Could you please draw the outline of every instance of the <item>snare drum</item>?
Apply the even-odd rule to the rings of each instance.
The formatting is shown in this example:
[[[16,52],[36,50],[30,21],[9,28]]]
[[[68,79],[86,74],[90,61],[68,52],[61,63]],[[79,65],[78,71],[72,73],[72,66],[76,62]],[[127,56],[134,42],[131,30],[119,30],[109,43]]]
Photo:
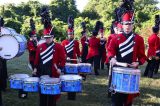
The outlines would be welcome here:
[[[48,75],[42,75],[40,78],[40,80],[45,79],[52,78]]]
[[[78,64],[66,63],[65,66],[65,73],[68,74],[78,74]]]
[[[4,35],[0,37],[0,47],[2,47],[2,50],[0,52],[0,56],[5,59],[12,59],[12,58],[21,56],[24,52],[26,48],[26,43],[23,39],[25,38],[22,38],[22,34],[21,36],[19,35],[12,36],[8,35]]]
[[[87,63],[80,63],[78,64],[79,70],[79,72],[82,73],[91,73],[91,64]]]
[[[37,77],[28,77],[30,78],[25,78],[23,81],[23,90],[29,92],[38,92],[39,84],[39,78]]]
[[[49,78],[47,79],[41,79],[40,84],[41,94],[55,95],[62,93],[61,92],[61,88],[60,87],[61,83],[60,85],[60,79],[58,78]]]
[[[140,74],[140,70],[131,68],[118,67],[114,67],[112,71],[112,80],[111,87],[117,92],[129,94],[139,93],[139,88]]]
[[[63,92],[81,92],[82,90],[82,77],[78,75],[62,75],[61,77],[60,75],[61,83],[61,88]]]
[[[27,74],[13,74],[15,75],[11,75],[10,78],[10,88],[17,89],[23,89],[23,81],[24,79],[29,77],[29,75]]]

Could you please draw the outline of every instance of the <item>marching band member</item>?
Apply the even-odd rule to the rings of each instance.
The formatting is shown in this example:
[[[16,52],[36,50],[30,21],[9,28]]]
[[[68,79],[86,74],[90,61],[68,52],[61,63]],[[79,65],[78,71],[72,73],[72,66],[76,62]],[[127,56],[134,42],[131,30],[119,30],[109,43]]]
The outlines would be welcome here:
[[[99,75],[98,68],[99,70],[99,54],[100,40],[97,38],[96,38],[98,34],[98,31],[94,30],[92,33],[92,35],[89,40],[88,47],[89,47],[87,56],[87,60],[89,63],[94,65],[94,69],[95,75]]]
[[[68,21],[68,31],[67,29],[68,38],[62,41],[61,45],[65,48],[65,53],[67,57],[68,61],[70,61],[70,59],[78,59],[80,62],[80,53],[79,44],[78,40],[75,40],[74,37],[74,29],[73,31],[74,25],[74,21],[72,16],[69,16]],[[75,100],[76,98],[76,93],[74,92],[68,92],[68,100]],[[77,63],[77,61],[72,61],[72,63]]]
[[[156,70],[156,66],[159,60],[159,56],[158,56],[160,51],[159,44],[160,46],[160,41],[158,35],[159,31],[159,27],[153,26],[155,27],[152,27],[153,34],[148,38],[148,46],[149,44],[148,52],[148,56],[147,54],[148,58],[148,63],[145,70],[144,75],[144,76],[148,76],[148,77],[152,78],[154,73]]]
[[[82,36],[80,41],[81,41],[82,48],[81,53],[82,64],[83,63],[87,63],[86,56],[87,58],[88,50],[88,39],[86,35],[86,33],[87,32],[83,31],[81,33]]]
[[[104,36],[104,32],[103,23],[101,22],[99,30],[100,38],[99,37],[100,41],[100,46],[99,50],[100,62],[101,69],[104,69],[104,64],[106,57],[106,48],[105,48],[107,40]]]
[[[112,24],[111,29],[111,33],[108,38],[108,40],[106,44],[106,49],[108,52],[108,48],[109,46],[111,41],[116,35],[121,34],[122,30],[122,25],[116,21],[115,20]],[[109,71],[109,64],[110,66],[109,61],[109,59],[106,55],[106,59],[105,64],[107,65],[108,73]],[[109,76],[109,83],[108,87],[110,88],[111,80],[111,76]],[[108,88],[108,97],[111,97],[111,93]]]
[[[43,43],[37,47],[35,61],[34,66],[35,64],[34,72],[32,73],[40,76],[45,75],[49,75],[50,77],[59,78],[61,71],[63,68],[65,64],[66,59],[65,54],[64,48],[59,44],[54,42],[53,43],[54,34],[44,33],[44,37],[46,41],[46,43]],[[59,97],[59,95],[48,95],[40,94],[40,106],[56,106],[56,101]],[[54,66],[56,65],[57,67]],[[49,31],[50,33],[50,30]]]
[[[82,35],[80,41],[82,46],[81,55],[82,63],[87,63],[86,56],[87,58],[88,50],[88,39],[86,33],[86,23],[84,22],[82,22],[81,25],[83,29],[83,32],[82,30],[81,35]]]
[[[0,82],[1,90],[4,91],[6,91],[7,85],[8,74],[7,71],[7,60],[3,59],[3,57],[2,59],[0,55],[1,66],[0,79],[1,77]],[[1,27],[5,26],[4,25],[4,21],[3,17],[0,17],[0,35],[1,33]],[[4,48],[0,47],[0,51]]]
[[[119,62],[124,62],[130,64],[130,67],[136,68],[140,65],[144,64],[145,60],[146,62],[145,50],[144,41],[142,37],[137,34],[133,32],[133,11],[127,11],[129,10],[125,11],[121,17],[121,20],[123,29],[123,33],[121,34],[119,34],[112,39],[109,45],[108,50],[108,58],[110,59],[110,63],[112,66],[116,64],[117,60]],[[126,94],[117,92],[113,94],[112,95],[112,106],[131,106],[133,101],[133,98],[137,96],[139,94]]]
[[[49,75],[50,77],[59,78],[61,71],[64,67],[66,60],[65,52],[63,47],[58,43],[56,43],[53,41],[54,37],[52,29],[53,29],[52,24],[51,26],[50,22],[48,23],[48,20],[45,20],[44,24],[48,24],[47,27],[43,30],[44,34],[44,39],[45,37],[46,42],[41,44],[37,46],[36,53],[36,55],[34,63],[34,69],[33,74],[38,75],[39,77],[43,75]],[[40,106],[56,106],[56,102],[60,96],[61,95],[47,95],[39,93],[40,99]],[[47,14],[43,12],[44,13],[43,15]],[[44,11],[47,12],[48,14],[48,11]],[[45,8],[44,10],[46,10]]]
[[[35,28],[35,26],[32,17],[30,20],[31,31],[32,30],[29,34],[30,39],[29,40],[27,43],[27,47],[29,52],[29,62],[33,70],[34,66],[34,62],[36,53],[37,43],[37,38]]]

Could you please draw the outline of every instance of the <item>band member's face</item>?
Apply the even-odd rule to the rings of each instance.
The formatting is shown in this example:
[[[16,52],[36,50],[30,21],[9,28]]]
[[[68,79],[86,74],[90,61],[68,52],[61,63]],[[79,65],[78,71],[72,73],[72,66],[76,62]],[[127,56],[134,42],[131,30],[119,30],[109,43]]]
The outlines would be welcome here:
[[[131,23],[124,23],[126,24],[122,24],[123,30],[126,34],[130,34],[128,33],[132,32],[133,28],[133,24]]]
[[[70,39],[74,39],[74,35],[73,34],[69,34],[68,37]]]
[[[118,34],[118,28],[116,27],[112,28],[114,29],[115,34]]]
[[[117,30],[117,34],[121,34],[123,31],[123,29],[122,28],[118,28]]]
[[[99,32],[100,37],[103,37],[104,35],[104,33],[103,32]]]
[[[53,41],[53,37],[49,37],[45,38],[47,44],[49,44]]]

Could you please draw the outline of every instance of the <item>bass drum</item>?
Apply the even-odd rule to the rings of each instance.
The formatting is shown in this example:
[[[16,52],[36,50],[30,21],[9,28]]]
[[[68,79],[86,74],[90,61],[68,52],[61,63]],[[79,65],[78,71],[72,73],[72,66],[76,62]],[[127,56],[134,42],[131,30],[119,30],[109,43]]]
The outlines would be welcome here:
[[[1,35],[6,35],[4,34],[13,35],[11,36],[16,35],[17,35],[17,33],[14,29],[7,27],[1,27]]]
[[[0,47],[2,47],[2,50],[0,52],[0,56],[3,58],[9,60],[7,59],[12,59],[12,58],[21,56],[24,52],[26,48],[26,43],[23,39],[25,38],[22,38],[22,35],[17,35],[13,36],[7,35],[3,35],[1,36],[0,37]]]

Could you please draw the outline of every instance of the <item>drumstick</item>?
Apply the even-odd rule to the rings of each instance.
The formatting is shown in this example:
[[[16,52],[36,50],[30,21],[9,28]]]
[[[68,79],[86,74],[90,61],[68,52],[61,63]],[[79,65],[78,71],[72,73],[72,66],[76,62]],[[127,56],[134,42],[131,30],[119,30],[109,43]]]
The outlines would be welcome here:
[[[126,67],[128,67],[128,64],[127,63],[117,62],[116,61],[116,65]]]
[[[78,59],[68,59],[66,60],[73,61],[78,61]]]

